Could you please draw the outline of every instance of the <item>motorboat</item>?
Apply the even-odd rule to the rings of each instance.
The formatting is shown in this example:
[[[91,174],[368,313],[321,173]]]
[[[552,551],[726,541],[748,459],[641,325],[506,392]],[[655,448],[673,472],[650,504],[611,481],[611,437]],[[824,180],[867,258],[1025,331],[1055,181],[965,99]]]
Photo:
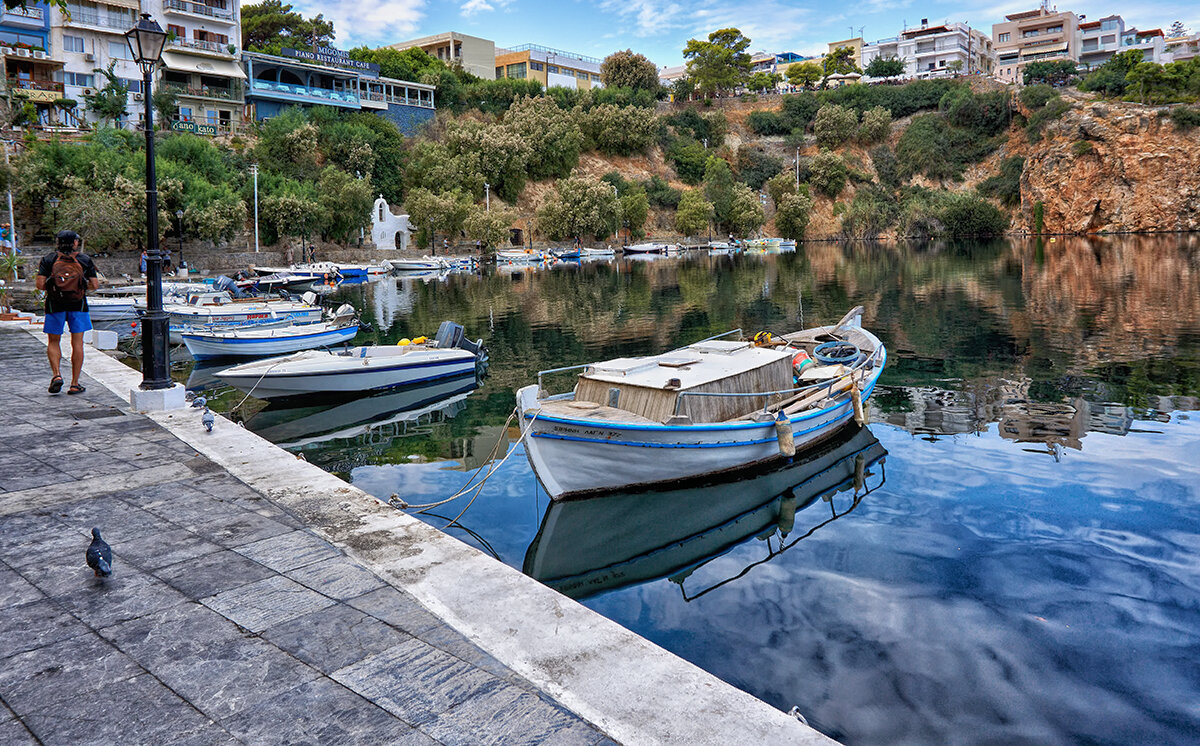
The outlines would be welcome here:
[[[444,321],[433,341],[397,345],[352,347],[345,351],[311,350],[286,356],[255,361],[232,367],[217,373],[217,378],[261,399],[280,398],[314,393],[350,395],[401,387],[474,372],[487,356],[481,340],[471,341],[464,338],[462,326]]]
[[[848,427],[813,449],[741,479],[656,491],[623,492],[595,499],[551,501],[524,558],[523,572],[566,596],[577,599],[666,577],[682,585],[697,567],[753,538],[774,539],[768,558],[782,552],[799,540],[854,509],[863,497],[883,485],[885,449],[867,427]],[[840,497],[836,506],[833,499],[844,492],[854,494]],[[811,516],[801,513],[811,506]]]
[[[359,325],[354,319],[355,309],[347,303],[339,308],[330,321],[300,325],[274,326],[256,325],[228,328],[188,328],[180,331],[180,338],[196,361],[229,357],[261,357],[288,354],[307,350],[331,347],[351,342],[358,333]]]
[[[624,255],[647,254],[666,254],[669,250],[669,245],[664,243],[641,243],[623,246],[622,251]]]
[[[288,267],[250,266],[251,271],[260,276],[266,276],[287,274],[297,278],[303,277],[315,281],[327,282],[339,280],[341,275],[334,264],[322,263],[318,265],[292,265]]]
[[[713,255],[731,255],[739,253],[741,250],[738,246],[725,242],[713,242],[709,244],[708,254]]]
[[[577,259],[581,258],[583,249],[576,247],[574,248],[560,248],[550,249],[549,252],[554,258],[561,260]]]
[[[289,271],[285,271],[267,275],[257,275],[233,281],[235,286],[244,291],[253,291],[265,293],[284,291],[302,291],[310,289],[316,283],[322,283],[327,281],[325,277],[314,277],[308,273],[299,274]]]
[[[385,263],[390,265],[391,269],[400,272],[423,272],[438,271],[449,268],[450,264],[446,260],[434,257],[424,256],[419,259],[405,259],[389,260]]]
[[[296,324],[316,323],[323,319],[325,309],[315,304],[316,294],[306,294],[302,300],[266,299],[233,299],[228,292],[211,291],[191,294],[183,302],[164,303],[163,308],[168,315],[170,327],[170,341],[174,344],[183,343],[180,333],[184,328],[193,327],[231,326],[281,322]],[[144,307],[144,299],[139,299],[139,308]]]
[[[617,359],[540,372],[537,383],[517,390],[517,404],[524,420],[523,437],[527,458],[550,497],[560,500],[631,489],[649,489],[695,479],[709,479],[789,458],[826,438],[851,421],[866,422],[866,404],[886,363],[886,348],[875,335],[861,327],[862,306],[852,309],[839,323],[776,336],[763,331],[746,341],[738,329],[659,355]],[[544,388],[545,376],[577,371],[574,389],[553,395]]]
[[[610,247],[600,248],[584,248],[580,249],[580,259],[610,258],[616,255],[615,250]]]
[[[518,263],[535,263],[542,262],[546,257],[544,252],[539,251],[532,249],[514,249],[512,250],[501,250],[496,252],[497,262]]]
[[[137,308],[136,297],[130,297],[110,296],[89,297],[87,303],[91,319],[95,321],[111,321],[137,317]]]

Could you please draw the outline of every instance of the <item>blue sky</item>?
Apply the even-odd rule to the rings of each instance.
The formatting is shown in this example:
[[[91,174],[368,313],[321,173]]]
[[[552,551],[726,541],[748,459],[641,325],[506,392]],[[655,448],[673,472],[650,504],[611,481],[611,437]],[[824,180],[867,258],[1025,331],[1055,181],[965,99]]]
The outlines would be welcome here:
[[[752,50],[821,53],[827,42],[847,38],[852,28],[870,40],[896,35],[906,23],[913,27],[925,16],[933,23],[960,20],[987,31],[1006,14],[1036,8],[1038,0],[852,0],[847,3],[783,0],[591,0],[291,0],[294,7],[309,16],[318,12],[335,22],[337,46],[380,45],[451,30],[491,39],[500,47],[532,43],[600,57],[625,47],[644,54],[660,66],[682,64],[682,50],[689,38],[702,38],[715,29],[735,26],[752,40]],[[1200,30],[1200,3],[1182,0],[1149,0],[1134,4],[1089,1],[1058,6],[1095,19],[1114,13],[1122,13],[1127,23],[1141,28],[1168,27],[1173,20],[1182,20],[1193,30]]]

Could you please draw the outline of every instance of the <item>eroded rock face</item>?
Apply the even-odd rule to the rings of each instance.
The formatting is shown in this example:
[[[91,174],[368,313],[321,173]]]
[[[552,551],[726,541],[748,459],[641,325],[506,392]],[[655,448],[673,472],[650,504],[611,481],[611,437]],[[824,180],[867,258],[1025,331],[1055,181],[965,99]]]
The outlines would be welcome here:
[[[1022,200],[1021,211],[1024,225],[1033,231],[1035,204],[1041,202],[1044,209],[1044,231],[1074,233],[1200,230],[1200,129],[1181,130],[1169,119],[1167,110],[1146,107],[1096,104],[1075,107],[1045,129],[1045,139],[1029,149],[1021,184]]]

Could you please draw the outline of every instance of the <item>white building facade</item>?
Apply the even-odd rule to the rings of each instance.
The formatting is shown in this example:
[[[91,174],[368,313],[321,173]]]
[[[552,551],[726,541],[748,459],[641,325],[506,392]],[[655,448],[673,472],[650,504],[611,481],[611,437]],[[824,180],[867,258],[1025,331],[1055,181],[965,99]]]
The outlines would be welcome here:
[[[926,18],[919,27],[906,29],[897,36],[879,40],[862,46],[861,63],[864,70],[875,58],[900,58],[905,64],[904,78],[925,78],[950,76],[958,74],[991,74],[995,66],[995,52],[989,35],[964,23],[929,24]]]
[[[245,73],[240,62],[240,0],[143,0],[143,8],[169,33],[157,84],[175,93],[178,109],[176,128],[187,129],[195,125],[215,126],[217,133],[229,133],[241,127],[243,117]]]
[[[55,7],[49,8],[51,44],[62,63],[63,97],[77,102],[76,117],[94,125],[97,121],[96,115],[86,110],[83,97],[105,87],[108,79],[96,70],[108,70],[111,63],[113,74],[129,86],[127,115],[120,124],[127,125],[144,114],[145,97],[142,88],[142,74],[137,64],[133,61],[124,33],[135,25],[140,11],[138,0],[99,0],[95,2],[68,0],[68,14]]]
[[[1142,51],[1144,61],[1160,63],[1171,60],[1163,57],[1166,50],[1166,41],[1164,33],[1159,29],[1143,31],[1127,26],[1120,15],[1112,15],[1093,22],[1083,22],[1079,24],[1080,37],[1079,66],[1092,69],[1101,65],[1116,54],[1133,49]]]

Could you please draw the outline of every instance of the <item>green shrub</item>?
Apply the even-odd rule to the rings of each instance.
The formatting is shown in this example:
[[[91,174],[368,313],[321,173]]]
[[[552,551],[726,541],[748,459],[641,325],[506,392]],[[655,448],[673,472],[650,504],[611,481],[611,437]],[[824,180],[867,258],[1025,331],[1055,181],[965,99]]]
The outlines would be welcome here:
[[[1001,210],[985,200],[971,194],[954,193],[944,196],[941,217],[945,235],[954,236],[982,236],[1001,235],[1008,227],[1009,223],[1008,219]]]
[[[857,137],[861,143],[875,143],[886,139],[890,136],[892,123],[891,111],[877,106],[863,113]]]
[[[1002,163],[999,174],[989,177],[979,184],[978,190],[983,194],[996,199],[1009,206],[1015,206],[1020,204],[1020,181],[1024,166],[1024,158],[1017,156],[1006,158]]]
[[[739,179],[756,191],[760,189],[766,180],[781,172],[783,167],[783,162],[778,158],[768,155],[759,148],[748,145],[742,145],[737,149],[736,166],[737,175]]]
[[[671,162],[680,180],[686,184],[693,185],[699,184],[703,178],[705,165],[708,157],[708,153],[699,142],[684,138],[679,138],[667,149],[666,156],[667,160]]]
[[[681,191],[671,186],[657,175],[652,175],[650,179],[640,182],[646,192],[649,203],[653,206],[663,208],[673,208],[677,207],[681,198]]]
[[[889,110],[894,118],[906,117],[918,112],[937,108],[940,101],[947,92],[956,88],[966,87],[962,81],[943,80],[921,80],[902,85],[852,85],[821,91],[820,98],[821,103],[836,104],[862,113],[877,106]]]
[[[1029,119],[1025,129],[1029,144],[1034,144],[1042,139],[1043,130],[1049,122],[1056,120],[1073,107],[1070,102],[1058,96],[1051,99],[1039,110],[1034,113]]]
[[[921,189],[912,189],[905,195],[897,222],[896,233],[897,237],[925,240],[942,234],[945,229],[941,217],[941,212],[936,193]]]
[[[872,161],[879,183],[891,189],[895,189],[899,187],[901,181],[896,158],[892,150],[886,145],[878,145],[870,150]]]
[[[1174,108],[1171,112],[1171,118],[1177,128],[1182,129],[1189,129],[1193,127],[1200,126],[1200,108],[1179,106]]]
[[[825,105],[819,109],[813,123],[813,128],[818,144],[822,147],[834,148],[841,145],[853,137],[858,126],[858,114],[853,110],[836,105]]]
[[[1038,200],[1034,205],[1033,212],[1035,233],[1040,234],[1044,233],[1044,203]]]
[[[809,222],[813,202],[809,196],[802,194],[786,194],[778,204],[775,219],[776,227],[782,237],[797,240],[803,239]]]
[[[1090,141],[1080,140],[1072,144],[1072,153],[1077,157],[1085,156],[1094,152],[1094,146]]]
[[[812,158],[810,182],[819,193],[831,198],[838,196],[845,188],[848,176],[848,170],[842,158],[829,150],[822,150],[818,155]]]
[[[943,112],[950,123],[958,127],[965,128],[984,136],[993,136],[1007,128],[1009,121],[1009,97],[1007,91],[997,91],[975,94],[968,87],[961,87],[947,92],[939,103],[939,109]]]
[[[784,119],[779,112],[757,110],[750,113],[747,118],[747,125],[752,132],[761,136],[772,136],[785,135],[790,132],[790,128],[784,126]]]
[[[944,117],[934,114],[925,114],[914,118],[897,143],[896,156],[901,176],[907,178],[920,172],[931,178],[939,180],[960,178],[966,165],[980,160],[995,148],[996,143],[993,138],[986,138],[968,130],[951,127]]]
[[[783,95],[780,115],[782,128],[789,132],[797,130],[804,131],[816,115],[821,105],[816,95],[809,92]]]
[[[863,187],[856,194],[842,219],[840,231],[844,238],[873,239],[877,238],[896,222],[899,215],[899,205],[888,191],[881,187]]]
[[[1019,96],[1021,103],[1032,111],[1042,108],[1049,101],[1057,95],[1055,91],[1051,86],[1042,84],[1028,86],[1023,88]]]

